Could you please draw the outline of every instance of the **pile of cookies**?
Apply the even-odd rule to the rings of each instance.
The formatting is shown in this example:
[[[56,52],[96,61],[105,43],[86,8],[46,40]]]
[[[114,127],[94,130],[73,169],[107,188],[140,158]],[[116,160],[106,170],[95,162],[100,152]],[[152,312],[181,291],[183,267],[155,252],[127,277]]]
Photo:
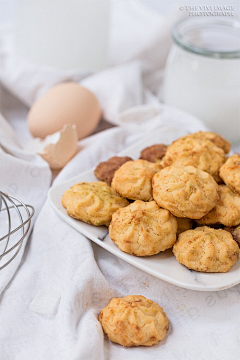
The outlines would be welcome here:
[[[64,193],[62,203],[69,215],[75,218],[97,226],[104,225],[109,226],[109,236],[122,251],[137,256],[151,256],[167,249],[173,248],[173,253],[178,261],[193,270],[205,272],[226,272],[239,260],[240,218],[240,155],[236,154],[226,158],[226,154],[230,151],[230,143],[218,134],[207,132],[199,132],[178,139],[168,146],[161,144],[154,145],[143,150],[138,160],[133,160],[128,157],[115,157],[98,165],[95,171],[95,176],[101,181],[90,183],[78,183]]]

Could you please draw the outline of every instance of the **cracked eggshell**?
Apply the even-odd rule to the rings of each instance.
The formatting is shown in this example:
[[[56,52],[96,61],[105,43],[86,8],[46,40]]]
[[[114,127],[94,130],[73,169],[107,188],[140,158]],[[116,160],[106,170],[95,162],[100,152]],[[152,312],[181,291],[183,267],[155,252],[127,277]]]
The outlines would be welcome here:
[[[43,140],[37,138],[33,140],[26,146],[25,150],[30,152],[37,153],[45,160],[49,163],[51,170],[58,170],[64,167],[69,160],[76,154],[77,150],[77,145],[78,137],[76,125],[65,124],[63,129],[53,134],[48,136]]]

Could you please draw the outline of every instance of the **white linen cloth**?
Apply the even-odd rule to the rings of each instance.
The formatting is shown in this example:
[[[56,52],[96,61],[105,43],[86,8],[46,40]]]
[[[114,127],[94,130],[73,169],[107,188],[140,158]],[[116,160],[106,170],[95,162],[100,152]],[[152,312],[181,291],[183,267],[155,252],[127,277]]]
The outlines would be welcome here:
[[[0,273],[0,360],[43,360],[97,360],[150,359],[184,360],[201,359],[234,360],[239,358],[239,311],[240,285],[221,292],[198,292],[182,289],[159,280],[124,262],[91,242],[60,219],[46,201],[43,206],[50,180],[49,169],[43,160],[22,150],[8,124],[1,117],[0,128],[0,143],[5,150],[0,152],[1,175],[0,184],[7,191],[13,177],[18,181],[20,192],[14,195],[35,206],[38,215],[31,237],[26,246],[23,261],[20,253],[14,263]],[[78,81],[96,93],[104,110],[105,118],[114,123],[123,125],[82,140],[79,145],[83,148],[61,171],[53,184],[59,183],[88,169],[118,152],[163,124],[176,128],[176,138],[180,129],[185,129],[186,133],[206,129],[200,121],[180,111],[171,112],[157,101],[161,90],[159,85],[164,64],[170,44],[168,29],[171,23],[152,12],[139,2],[131,0],[125,3],[116,1],[115,13],[122,14],[113,21],[112,42],[112,67],[97,74],[64,73],[50,68],[39,67],[16,59],[9,48],[6,34],[0,33],[0,83],[27,107],[52,85],[61,81],[72,80]],[[169,334],[160,344],[150,348],[138,348],[126,349],[105,339],[97,317],[100,310],[105,307],[112,297],[125,296],[130,294],[141,294],[158,303],[168,315],[170,322]],[[2,89],[4,102],[0,105],[22,142],[30,136],[24,126],[27,108],[12,98]],[[41,174],[37,180],[33,181],[26,170],[30,166],[37,167]],[[127,57],[125,50],[126,46],[132,48]],[[10,104],[4,101],[10,98]],[[121,17],[126,23],[120,22]],[[126,32],[131,28],[130,35]]]
[[[51,179],[51,172],[47,163],[43,159],[36,155],[30,154],[22,149],[19,144],[15,134],[9,124],[0,114],[0,190],[5,193],[17,197],[25,203],[34,206],[36,213],[34,219],[36,218],[46,199],[46,193],[50,185]],[[26,243],[26,241],[24,241],[19,253],[12,263],[0,272],[0,295],[13,276],[21,261]],[[2,236],[7,233],[7,224],[1,224],[3,228],[1,232]],[[6,263],[5,257],[3,257],[0,262],[0,266]],[[6,244],[5,240],[1,245],[2,247]],[[8,247],[8,249],[16,243],[16,240],[12,245]],[[14,254],[15,250],[9,254]],[[13,218],[13,212],[11,212]]]

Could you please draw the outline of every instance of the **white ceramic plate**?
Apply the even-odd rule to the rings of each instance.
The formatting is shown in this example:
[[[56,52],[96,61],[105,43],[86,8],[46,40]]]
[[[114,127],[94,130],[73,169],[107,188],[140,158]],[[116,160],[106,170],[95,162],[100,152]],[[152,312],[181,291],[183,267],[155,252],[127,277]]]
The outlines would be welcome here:
[[[114,244],[110,238],[106,227],[96,227],[74,219],[67,215],[66,209],[62,207],[61,200],[63,193],[76,183],[83,181],[89,182],[97,180],[94,174],[94,168],[90,170],[51,188],[48,194],[48,200],[53,208],[61,218],[78,231],[97,244],[120,258],[142,270],[158,278],[183,288],[201,291],[219,291],[233,286],[240,283],[240,260],[226,273],[203,273],[191,271],[184,266],[178,263],[171,251],[169,250],[153,256],[145,258],[136,257],[123,252]],[[127,155],[135,159],[137,159],[141,150],[146,147],[158,143],[162,143],[169,144],[178,137],[182,136],[186,134],[184,130],[176,133],[176,129],[165,128],[161,128],[161,130],[157,131],[118,154],[123,157]]]

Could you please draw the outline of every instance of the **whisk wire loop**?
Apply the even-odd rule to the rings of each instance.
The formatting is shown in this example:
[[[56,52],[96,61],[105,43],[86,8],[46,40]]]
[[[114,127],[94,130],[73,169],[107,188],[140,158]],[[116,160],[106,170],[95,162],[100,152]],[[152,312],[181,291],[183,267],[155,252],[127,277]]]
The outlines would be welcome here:
[[[6,223],[3,230],[6,229],[6,233],[0,237],[0,246],[1,244],[4,250],[0,249],[0,270],[6,267],[17,255],[20,251],[24,240],[29,232],[31,224],[31,220],[35,212],[33,206],[24,204],[21,200],[15,197],[0,191],[0,216],[6,212]],[[3,265],[1,263],[3,259],[7,254],[7,259]],[[16,235],[20,230],[20,238]],[[16,221],[16,214],[18,219]],[[14,252],[15,248],[17,250]],[[4,205],[4,207],[1,206]]]

